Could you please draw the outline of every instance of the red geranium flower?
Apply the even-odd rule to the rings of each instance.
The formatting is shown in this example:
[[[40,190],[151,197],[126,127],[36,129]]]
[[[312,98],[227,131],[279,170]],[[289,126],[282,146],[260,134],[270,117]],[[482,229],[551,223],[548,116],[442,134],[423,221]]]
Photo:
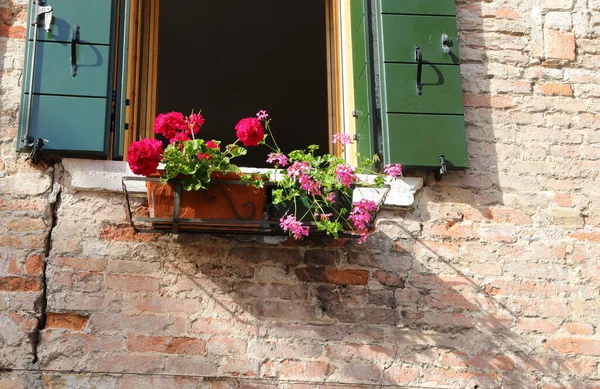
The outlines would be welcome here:
[[[220,151],[220,146],[213,141],[207,141],[206,144],[207,147],[210,148],[215,149],[219,149]]]
[[[159,114],[155,120],[154,129],[155,133],[162,135],[170,141],[170,140],[176,136],[178,132],[182,131],[187,127],[186,121],[182,113],[178,112],[171,112],[166,114]]]
[[[245,118],[239,121],[239,122],[235,127],[237,138],[242,142],[244,146],[258,146],[258,143],[264,139],[264,129],[259,119],[255,117]]]
[[[128,159],[129,165],[133,173],[148,176],[157,172],[157,168],[162,158],[163,151],[162,144],[160,141],[153,139],[144,139],[130,144],[128,155]]]
[[[198,133],[205,120],[201,114],[191,114],[187,119],[188,128],[192,131],[194,135]]]

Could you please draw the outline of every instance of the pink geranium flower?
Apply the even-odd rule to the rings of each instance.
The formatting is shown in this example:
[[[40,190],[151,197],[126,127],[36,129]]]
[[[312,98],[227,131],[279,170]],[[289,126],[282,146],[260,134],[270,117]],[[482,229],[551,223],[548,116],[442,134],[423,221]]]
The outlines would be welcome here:
[[[354,183],[358,180],[358,176],[355,173],[355,169],[351,166],[347,164],[341,164],[336,167],[335,174],[338,181],[348,188]]]
[[[335,144],[339,142],[343,145],[352,144],[352,139],[350,135],[343,133],[336,133],[333,137],[332,143]]]
[[[302,225],[302,223],[296,219],[294,215],[283,216],[280,220],[280,226],[284,232],[290,231],[294,239],[300,239],[304,236],[308,236],[309,232],[309,227]]]
[[[273,163],[280,166],[285,167],[289,162],[285,154],[279,153],[270,153],[266,162],[271,163]]]
[[[402,166],[399,164],[386,164],[384,168],[384,173],[394,178],[398,177],[398,176],[402,175]]]
[[[256,115],[259,121],[265,121],[269,117],[268,113],[264,110],[260,110]]]

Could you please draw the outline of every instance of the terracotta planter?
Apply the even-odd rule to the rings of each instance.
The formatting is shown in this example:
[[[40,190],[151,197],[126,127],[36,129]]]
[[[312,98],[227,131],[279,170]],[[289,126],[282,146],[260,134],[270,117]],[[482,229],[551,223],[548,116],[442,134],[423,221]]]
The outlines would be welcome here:
[[[258,228],[257,224],[243,224],[235,221],[244,220],[250,220],[261,221],[263,216],[267,189],[250,186],[243,184],[219,183],[219,180],[238,181],[240,177],[234,173],[229,173],[225,175],[217,174],[211,176],[211,185],[208,190],[188,191],[182,190],[181,195],[179,219],[201,219],[201,221],[182,221],[179,228],[184,229],[238,230],[243,229],[254,229]],[[158,218],[172,218],[174,210],[175,183],[170,182],[164,185],[158,182],[147,182],[147,192],[150,216]],[[153,223],[154,227],[161,228],[170,228],[171,223]],[[210,223],[211,220],[219,220],[219,223]],[[222,221],[228,221],[223,225]]]

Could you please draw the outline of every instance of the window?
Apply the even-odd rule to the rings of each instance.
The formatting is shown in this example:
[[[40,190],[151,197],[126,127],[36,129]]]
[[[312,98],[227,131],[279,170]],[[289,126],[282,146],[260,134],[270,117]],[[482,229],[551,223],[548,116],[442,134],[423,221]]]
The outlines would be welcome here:
[[[155,114],[160,111],[202,109],[207,119],[204,137],[224,138],[239,118],[264,107],[273,113],[279,141],[285,139],[290,149],[304,147],[299,139],[327,148],[333,132],[356,133],[356,151],[364,157],[379,153],[384,163],[400,163],[411,166],[436,167],[442,154],[450,168],[467,167],[454,0],[311,0],[297,4],[268,0],[251,3],[239,0],[189,2],[184,0],[117,0],[84,4],[75,0],[46,0],[44,5],[52,7],[53,21],[46,32],[43,28],[29,28],[20,127],[21,148],[26,149],[45,138],[44,149],[62,154],[123,158],[128,142],[149,135]],[[43,24],[45,9],[31,6],[30,18]],[[254,159],[249,164],[261,165],[262,161]]]
[[[176,111],[186,113],[201,109],[207,120],[200,135],[207,139],[218,139],[231,144],[235,139],[233,128],[242,115],[249,116],[259,109],[265,109],[275,116],[273,129],[280,147],[286,151],[316,143],[327,152],[329,148],[329,132],[334,130],[329,122],[328,45],[326,5],[323,0],[306,1],[294,5],[292,13],[288,3],[277,0],[263,0],[257,3],[235,0],[190,2],[185,0],[139,2],[140,6],[151,15],[151,21],[156,13],[159,21],[151,23],[141,42],[149,46],[147,53],[155,54],[156,60],[140,60],[141,67],[157,67],[157,71],[148,75],[148,83],[139,83],[139,95],[150,95],[149,99],[137,100],[130,110],[152,112],[143,124],[132,128],[136,137],[150,127],[154,113]],[[266,167],[264,151],[251,148],[248,155],[242,158],[246,166]]]

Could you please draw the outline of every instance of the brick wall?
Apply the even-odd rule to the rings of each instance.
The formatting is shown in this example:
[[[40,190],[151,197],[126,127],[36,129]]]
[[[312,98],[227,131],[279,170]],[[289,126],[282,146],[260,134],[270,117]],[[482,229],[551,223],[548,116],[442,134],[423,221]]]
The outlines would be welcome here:
[[[14,152],[22,67],[26,2],[0,0],[0,296],[0,388],[255,388],[324,389],[378,387],[383,384],[401,387],[584,389],[600,388],[600,275],[600,57],[600,0],[487,1],[458,1],[458,10],[470,169],[463,173],[452,172],[439,183],[429,175],[411,210],[380,212],[377,231],[364,245],[311,243],[268,246],[203,235],[137,235],[124,224],[123,200],[119,194],[72,191],[60,165],[34,167]]]

